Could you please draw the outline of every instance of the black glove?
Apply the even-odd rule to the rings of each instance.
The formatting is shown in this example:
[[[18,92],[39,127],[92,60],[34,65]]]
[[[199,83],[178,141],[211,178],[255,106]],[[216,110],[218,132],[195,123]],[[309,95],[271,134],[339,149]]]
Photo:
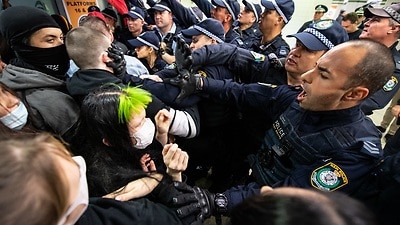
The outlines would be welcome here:
[[[111,45],[112,46],[108,48],[108,55],[113,61],[108,62],[105,64],[109,67],[113,68],[114,74],[115,76],[120,77],[125,74],[126,70],[126,63],[122,49],[112,43]]]
[[[193,74],[187,73],[183,75],[181,74],[176,77],[172,78],[167,78],[163,79],[163,82],[166,83],[172,84],[172,85],[180,87],[181,90],[175,100],[176,103],[181,103],[183,99],[200,90],[201,90],[201,82],[202,76],[197,74]]]
[[[176,36],[175,39],[176,43],[175,54],[175,58],[178,71],[181,73],[181,70],[188,70],[190,71],[192,67],[192,52],[189,45],[188,45],[182,37],[178,36]]]
[[[192,225],[199,224],[203,224],[204,220],[208,218],[214,214],[214,194],[210,193],[208,190],[197,187],[192,187],[184,183],[180,182],[174,182],[175,188],[183,194],[176,196],[173,200],[175,206],[179,206],[177,213],[180,218],[188,222]]]
[[[192,94],[201,89],[201,76],[191,72],[192,63],[192,59],[191,52],[190,48],[184,40],[178,36],[176,39],[177,45],[175,50],[175,54],[176,64],[179,74],[177,77],[164,79],[164,82],[180,87],[181,91],[175,100],[178,104],[186,97]]]
[[[167,206],[172,207],[174,206],[174,201],[176,197],[181,195],[182,193],[178,190],[176,189],[174,185],[171,177],[167,175],[163,175],[162,179],[156,187],[155,187],[151,193],[151,196],[158,202],[162,203]]]

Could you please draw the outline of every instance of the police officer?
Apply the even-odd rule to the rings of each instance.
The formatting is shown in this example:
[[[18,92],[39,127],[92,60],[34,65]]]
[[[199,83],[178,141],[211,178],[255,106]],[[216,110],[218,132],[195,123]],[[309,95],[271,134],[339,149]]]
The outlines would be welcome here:
[[[200,8],[207,17],[210,17],[220,21],[224,27],[225,37],[225,42],[230,43],[236,39],[240,35],[233,30],[233,22],[237,19],[240,12],[240,6],[237,0],[211,0],[211,4],[208,0],[194,0],[193,2]]]
[[[160,2],[155,4],[148,12],[153,14],[156,27],[155,30],[156,34],[159,36],[160,42],[164,42],[166,45],[166,49],[165,49],[167,53],[173,55],[174,44],[173,37],[179,33],[182,29],[179,24],[175,23],[173,19],[174,16],[170,7],[168,3],[164,1],[160,1]]]
[[[298,33],[301,32],[307,28],[313,23],[317,22],[317,21],[321,20],[321,19],[328,10],[328,8],[324,5],[320,4],[316,6],[315,7],[315,11],[314,13],[313,20],[308,21],[303,24],[298,31]]]
[[[128,13],[123,15],[124,20],[126,21],[127,28],[128,29],[123,32],[122,31],[119,37],[119,41],[120,41],[126,45],[129,49],[130,50],[134,49],[132,48],[134,47],[129,44],[128,40],[134,39],[136,38],[145,31],[144,28],[145,24],[144,15],[145,17],[144,12],[141,8],[134,6],[127,12]]]
[[[365,8],[364,14],[369,20],[365,22],[363,31],[359,37],[361,39],[370,39],[382,43],[390,49],[392,53],[392,58],[396,65],[396,69],[391,73],[392,75],[388,82],[377,92],[362,103],[362,109],[367,115],[372,114],[373,110],[380,109],[386,106],[397,92],[399,88],[398,83],[400,79],[400,54],[396,48],[400,34],[400,4],[395,4],[381,8]]]
[[[286,58],[290,48],[289,46],[283,38],[281,33],[283,28],[290,20],[293,14],[294,10],[294,2],[291,0],[282,0],[272,1],[262,0],[261,2],[265,9],[261,16],[260,20],[259,27],[262,33],[262,37],[260,43],[257,45],[253,45],[252,51],[260,53],[266,56],[270,55],[272,53],[278,58]],[[245,82],[249,83],[256,82],[268,82],[264,77],[271,77],[271,75],[265,76],[260,74],[258,75],[254,74],[251,79]],[[272,69],[268,73],[274,74],[278,71]]]
[[[233,23],[235,24],[234,30],[240,35],[233,43],[242,48],[249,49],[253,46],[251,45],[258,43],[261,38],[262,34],[259,28],[258,24],[260,16],[261,16],[262,10],[259,4],[254,3],[244,0],[243,0],[244,8],[240,13],[237,20]]]

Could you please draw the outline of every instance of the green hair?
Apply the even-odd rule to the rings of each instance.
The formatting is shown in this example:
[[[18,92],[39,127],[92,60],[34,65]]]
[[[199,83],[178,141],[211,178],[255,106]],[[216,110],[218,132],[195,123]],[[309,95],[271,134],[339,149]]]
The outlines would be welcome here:
[[[135,87],[124,87],[126,88],[122,88],[120,98],[119,96],[118,118],[118,119],[120,123],[127,122],[131,119],[133,114],[138,114],[142,111],[140,110],[146,109],[148,104],[152,101],[151,93],[143,89]]]

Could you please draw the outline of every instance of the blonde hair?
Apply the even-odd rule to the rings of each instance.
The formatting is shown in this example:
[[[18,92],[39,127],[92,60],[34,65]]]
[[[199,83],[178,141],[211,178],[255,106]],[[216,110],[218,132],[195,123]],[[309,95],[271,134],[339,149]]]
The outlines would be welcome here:
[[[61,217],[66,211],[68,207],[69,192],[66,175],[56,162],[55,157],[61,157],[69,161],[73,161],[70,154],[62,143],[50,135],[46,134],[32,135],[34,134],[23,134],[13,137],[7,140],[0,140],[0,195],[2,196],[0,200],[0,205],[5,206],[0,209],[0,224],[5,225],[23,224],[38,225],[56,225]]]

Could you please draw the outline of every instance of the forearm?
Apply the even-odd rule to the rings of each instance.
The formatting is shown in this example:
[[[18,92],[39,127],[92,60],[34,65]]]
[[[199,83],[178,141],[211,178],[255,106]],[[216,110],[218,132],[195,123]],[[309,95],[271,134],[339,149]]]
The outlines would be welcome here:
[[[200,121],[199,123],[200,117],[199,119],[198,111],[196,106],[194,106],[186,111],[176,110],[171,108],[170,110],[171,118],[171,125],[169,129],[169,133],[173,135],[181,137],[192,138],[198,135],[199,131]]]

